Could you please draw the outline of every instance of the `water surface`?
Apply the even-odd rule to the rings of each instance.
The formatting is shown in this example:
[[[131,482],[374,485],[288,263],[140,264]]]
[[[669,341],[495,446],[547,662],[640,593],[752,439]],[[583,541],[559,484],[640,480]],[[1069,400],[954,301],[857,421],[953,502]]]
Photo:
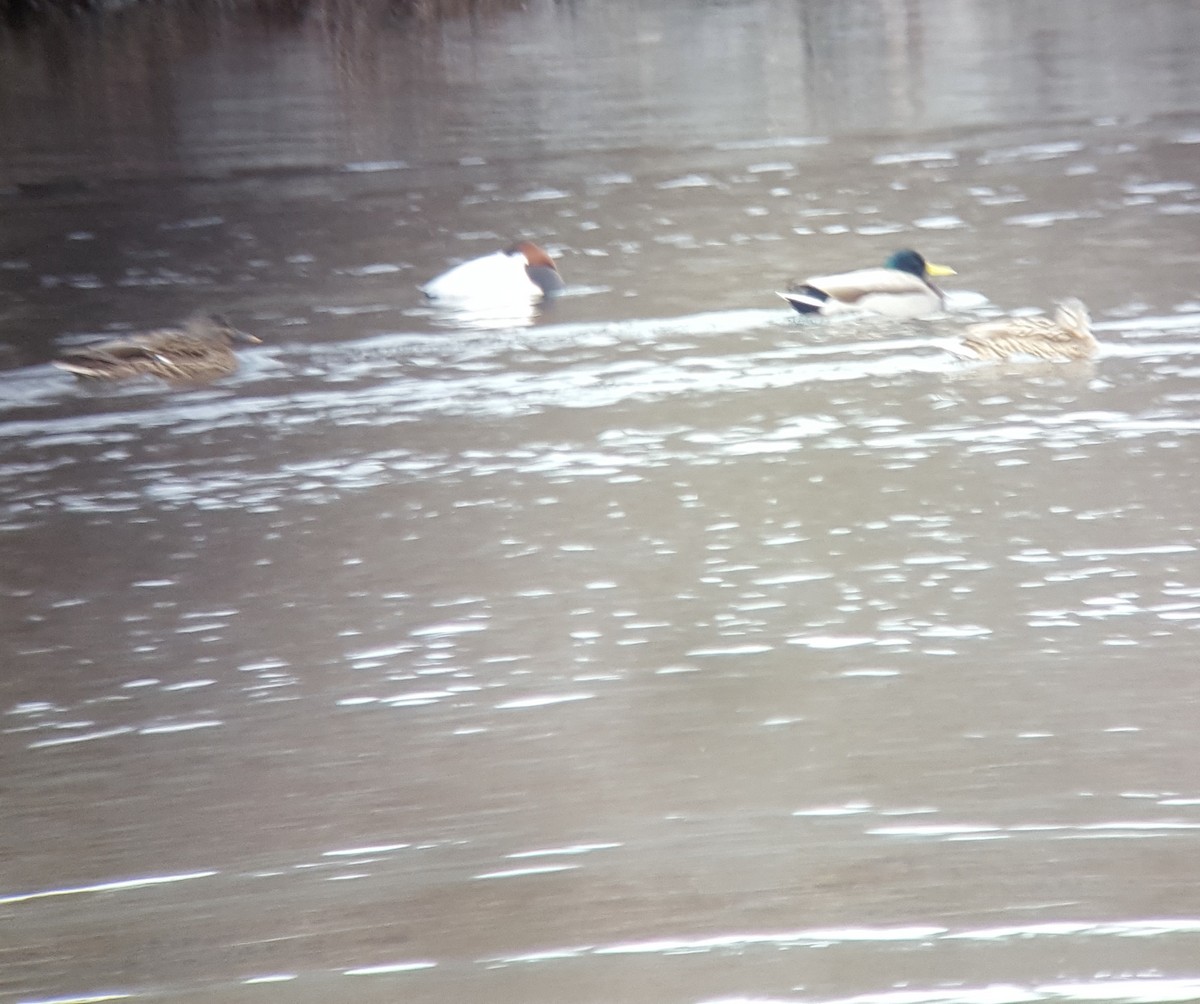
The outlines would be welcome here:
[[[0,985],[14,1000],[833,1002],[1179,1001],[1200,997],[1194,644],[1200,606],[1197,536],[1200,70],[1191,55],[1200,11],[1186,3],[884,3],[530,3],[445,21],[145,12],[2,39],[0,314],[0,748],[4,756]],[[45,364],[64,345],[175,319],[217,308],[265,339],[234,376],[203,388],[83,386]],[[904,245],[956,266],[950,318],[905,324],[804,325],[772,293],[793,277],[873,263]],[[463,323],[424,304],[416,284],[522,234],[550,248],[571,286],[553,310]],[[1104,349],[1088,366],[969,366],[945,350],[962,323],[1003,311],[1041,311],[1066,294],[1090,304]]]

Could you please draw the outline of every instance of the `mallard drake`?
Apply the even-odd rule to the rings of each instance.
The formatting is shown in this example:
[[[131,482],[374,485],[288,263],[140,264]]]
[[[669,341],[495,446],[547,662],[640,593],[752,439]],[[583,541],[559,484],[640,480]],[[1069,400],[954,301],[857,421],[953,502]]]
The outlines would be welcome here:
[[[461,263],[421,286],[421,290],[431,301],[490,302],[535,301],[550,297],[562,290],[565,284],[549,254],[531,241],[518,241],[506,249]]]
[[[941,311],[944,307],[944,295],[929,279],[956,274],[952,268],[927,262],[919,252],[907,249],[893,253],[881,267],[863,269],[840,274],[810,278],[787,292],[777,293],[799,313],[828,315],[850,311],[866,312],[898,317],[922,317]]]
[[[82,378],[116,380],[148,374],[175,382],[207,381],[232,373],[239,365],[232,347],[236,344],[259,344],[262,340],[235,328],[221,314],[193,317],[179,327],[159,329],[64,351],[52,364]]]
[[[1053,317],[1022,317],[977,323],[967,327],[961,342],[962,352],[976,358],[988,360],[1003,360],[1024,356],[1047,360],[1068,361],[1090,358],[1097,351],[1098,343],[1091,331],[1089,313],[1084,303],[1075,297],[1059,302]]]

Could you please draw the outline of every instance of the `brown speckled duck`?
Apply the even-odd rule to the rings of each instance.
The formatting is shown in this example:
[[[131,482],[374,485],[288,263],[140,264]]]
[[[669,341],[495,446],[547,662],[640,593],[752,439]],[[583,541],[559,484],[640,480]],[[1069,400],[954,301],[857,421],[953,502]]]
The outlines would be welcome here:
[[[118,380],[147,375],[175,382],[205,382],[233,373],[239,363],[233,350],[234,344],[259,344],[261,339],[237,329],[221,314],[192,317],[180,327],[159,329],[64,351],[52,364],[84,379]]]
[[[1013,318],[979,323],[967,327],[961,342],[962,354],[981,359],[995,361],[1026,357],[1058,361],[1086,360],[1095,354],[1098,344],[1091,331],[1088,309],[1079,299],[1069,298],[1059,303],[1053,317],[1033,317]]]

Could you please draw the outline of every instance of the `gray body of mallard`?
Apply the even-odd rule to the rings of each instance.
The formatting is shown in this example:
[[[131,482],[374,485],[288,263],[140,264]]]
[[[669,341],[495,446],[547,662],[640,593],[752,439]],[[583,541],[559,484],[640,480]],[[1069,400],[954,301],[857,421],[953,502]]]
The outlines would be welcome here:
[[[64,351],[52,364],[85,379],[119,380],[148,375],[174,382],[202,382],[230,374],[237,368],[238,362],[234,349],[234,344],[259,344],[261,339],[236,329],[220,314],[191,318],[180,327],[160,329]]]
[[[1081,300],[1070,298],[1059,303],[1053,317],[1027,317],[984,322],[967,327],[960,346],[966,353],[977,358],[996,361],[1027,357],[1049,360],[1068,361],[1086,359],[1095,354],[1098,344],[1091,331],[1089,312]]]
[[[931,281],[931,277],[955,275],[952,268],[927,262],[917,251],[906,249],[894,253],[883,266],[824,276],[811,277],[789,291],[777,293],[800,314],[831,315],[850,312],[869,313],[901,318],[918,318],[938,313],[944,309],[944,295]]]

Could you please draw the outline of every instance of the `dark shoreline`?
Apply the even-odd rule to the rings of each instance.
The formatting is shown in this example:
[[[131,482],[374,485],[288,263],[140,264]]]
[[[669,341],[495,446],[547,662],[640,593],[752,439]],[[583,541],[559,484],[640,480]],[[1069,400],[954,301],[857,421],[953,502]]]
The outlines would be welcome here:
[[[433,20],[467,15],[501,7],[521,6],[508,0],[367,0],[361,3],[354,0],[0,0],[0,23],[14,29],[30,28],[43,24],[59,24],[102,18],[137,8],[183,9],[231,12],[246,11],[285,22],[300,23],[312,15],[326,19],[344,17],[360,17],[364,14],[402,19]]]

